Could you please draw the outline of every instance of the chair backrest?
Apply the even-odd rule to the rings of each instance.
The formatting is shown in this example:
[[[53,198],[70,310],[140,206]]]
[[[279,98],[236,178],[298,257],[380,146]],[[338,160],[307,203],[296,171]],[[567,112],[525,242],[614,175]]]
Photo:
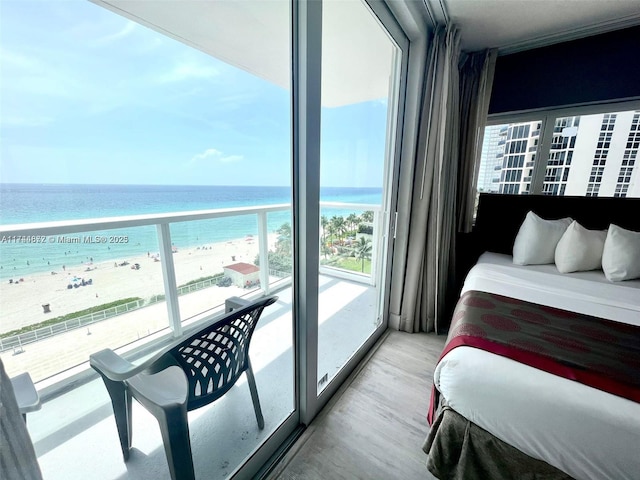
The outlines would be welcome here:
[[[187,409],[192,410],[213,402],[226,393],[249,366],[249,347],[253,332],[264,308],[272,304],[278,299],[275,295],[252,303],[245,307],[233,311],[177,344],[166,353],[185,371],[189,384],[189,394],[187,402]]]

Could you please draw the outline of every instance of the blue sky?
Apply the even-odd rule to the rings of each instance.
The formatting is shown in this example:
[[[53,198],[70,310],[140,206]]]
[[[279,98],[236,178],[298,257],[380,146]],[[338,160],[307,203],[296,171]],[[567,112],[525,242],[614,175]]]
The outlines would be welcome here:
[[[86,1],[37,1],[1,0],[0,13],[0,183],[24,183],[189,184],[198,185],[288,185],[290,181],[290,92]],[[373,101],[355,105],[322,109],[322,185],[327,186],[382,186],[386,101]]]

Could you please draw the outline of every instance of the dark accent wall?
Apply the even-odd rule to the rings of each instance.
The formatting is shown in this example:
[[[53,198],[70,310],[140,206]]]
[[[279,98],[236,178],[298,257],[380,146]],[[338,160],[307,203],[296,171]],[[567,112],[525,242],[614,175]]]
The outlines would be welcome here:
[[[500,113],[602,101],[640,97],[640,26],[625,29],[549,46],[498,57],[496,67],[489,113]]]

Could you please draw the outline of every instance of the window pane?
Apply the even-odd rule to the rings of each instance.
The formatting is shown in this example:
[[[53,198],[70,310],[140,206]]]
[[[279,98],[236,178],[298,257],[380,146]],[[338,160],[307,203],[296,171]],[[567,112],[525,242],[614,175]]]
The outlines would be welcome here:
[[[28,0],[2,3],[0,19],[0,227],[3,232],[36,232],[0,243],[0,354],[10,376],[29,371],[33,379],[66,389],[42,409],[46,421],[29,420],[32,440],[50,445],[38,454],[44,478],[126,478],[130,469],[155,478],[170,478],[159,430],[144,426],[144,415],[133,413],[134,448],[146,453],[123,461],[106,390],[100,380],[68,384],[68,374],[90,374],[89,355],[107,347],[135,362],[204,320],[213,320],[224,308],[224,300],[232,296],[255,297],[275,293],[278,302],[265,310],[254,331],[249,352],[265,423],[259,428],[245,376],[216,403],[188,415],[196,478],[221,479],[237,474],[236,469],[281,427],[295,409],[291,253],[291,1],[285,0],[224,2],[73,2]],[[88,458],[101,458],[100,465],[74,462],[79,446]]]
[[[531,189],[531,182],[540,137],[541,121],[536,121],[489,126],[485,128],[484,138],[477,186],[478,192],[485,192],[511,194],[522,194],[529,193]]]
[[[546,168],[543,193],[555,195],[622,197],[640,197],[640,178],[636,166],[638,151],[640,144],[640,131],[639,127],[640,111],[625,111],[627,112],[608,113],[558,118],[555,121],[554,134]]]
[[[392,151],[394,95],[398,49],[363,0],[323,3],[323,20],[321,142],[321,242],[318,344],[318,394],[322,391],[369,337],[380,327],[385,253],[385,207],[389,197],[387,190],[389,165],[388,152]],[[349,58],[349,63],[339,60]]]

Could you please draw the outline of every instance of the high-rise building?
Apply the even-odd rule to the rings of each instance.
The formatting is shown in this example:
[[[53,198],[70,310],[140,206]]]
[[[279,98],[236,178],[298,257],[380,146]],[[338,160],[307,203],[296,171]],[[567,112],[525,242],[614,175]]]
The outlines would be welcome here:
[[[635,164],[640,146],[640,111],[621,112],[556,118],[551,143],[546,161],[542,193],[552,195],[640,197],[640,174]],[[529,193],[538,151],[541,128],[540,121],[486,127],[478,185],[478,190],[503,193]]]
[[[495,126],[489,126],[485,129],[481,159],[478,175],[478,191],[496,193],[499,191],[500,174],[502,167],[502,159],[504,152],[504,145],[508,127],[503,125],[497,125]]]
[[[640,197],[640,175],[635,165],[640,145],[640,110],[624,112],[583,116],[575,134],[575,146],[566,184],[566,195],[573,195],[631,197]]]
[[[501,171],[500,170],[499,193],[511,194],[528,193],[530,192],[531,181],[540,133],[541,123],[537,121],[509,125],[505,136],[504,153]]]

